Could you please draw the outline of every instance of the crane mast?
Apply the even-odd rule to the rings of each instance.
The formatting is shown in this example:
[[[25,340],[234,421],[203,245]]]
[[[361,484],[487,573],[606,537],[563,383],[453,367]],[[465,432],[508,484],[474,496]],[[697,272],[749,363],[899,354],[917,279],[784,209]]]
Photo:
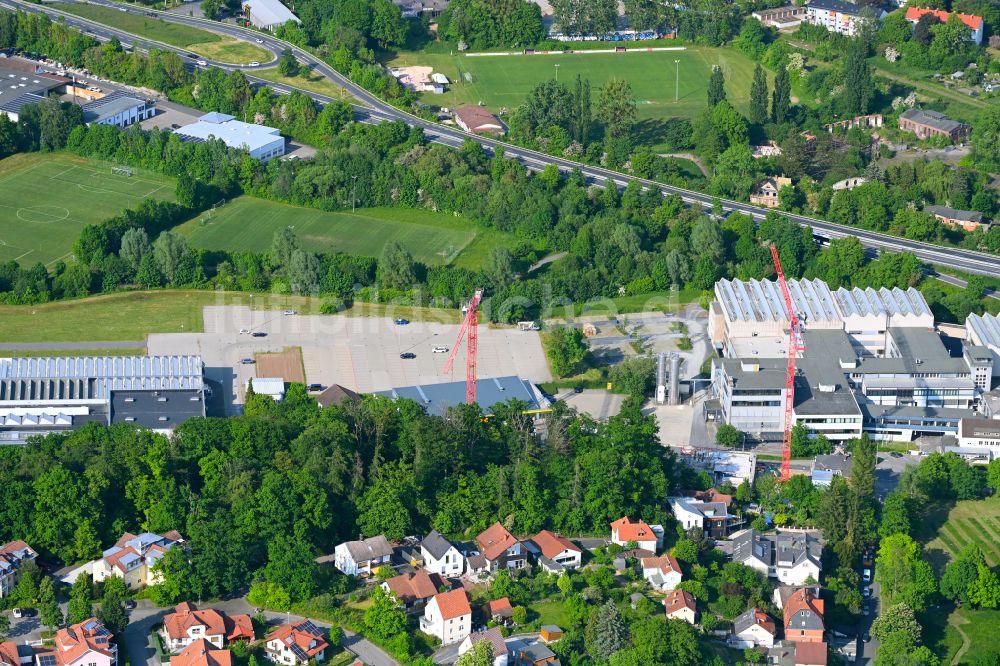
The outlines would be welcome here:
[[[466,404],[472,404],[476,403],[476,388],[477,372],[476,363],[478,343],[478,307],[483,295],[483,289],[477,289],[467,307],[466,314],[460,329],[457,340],[450,353],[444,368],[444,373],[447,374],[451,371],[455,358],[464,338],[468,337],[468,344],[466,370]]]
[[[796,372],[797,355],[804,350],[804,342],[799,320],[795,313],[790,293],[782,269],[776,245],[772,243],[770,248],[778,279],[779,284],[789,315],[789,334],[784,413],[784,428],[780,480],[785,481],[789,479],[791,474],[791,446],[794,398],[794,383]]]

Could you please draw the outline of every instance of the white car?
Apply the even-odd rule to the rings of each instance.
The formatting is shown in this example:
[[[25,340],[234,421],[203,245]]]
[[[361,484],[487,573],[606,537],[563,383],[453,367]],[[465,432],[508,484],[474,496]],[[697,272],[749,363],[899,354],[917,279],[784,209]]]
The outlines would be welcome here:
[[[250,333],[250,330],[245,328],[241,328],[239,332],[241,335],[245,335]]]
[[[292,315],[296,315],[298,314],[296,310],[294,310],[288,309],[290,310],[285,310],[283,311],[283,315],[288,316]]]
[[[258,38],[254,41],[258,44],[263,44],[265,40]]]
[[[202,59],[198,59],[196,63],[198,65],[204,67],[208,66],[208,62]]]
[[[250,68],[251,67],[256,67],[260,66],[260,63],[256,61],[253,61],[249,63]]]
[[[863,580],[866,584],[867,583],[871,582],[872,577],[872,573],[870,568],[865,568],[863,571]]]
[[[437,346],[432,349],[432,353],[446,353],[450,350],[446,347],[442,346]]]

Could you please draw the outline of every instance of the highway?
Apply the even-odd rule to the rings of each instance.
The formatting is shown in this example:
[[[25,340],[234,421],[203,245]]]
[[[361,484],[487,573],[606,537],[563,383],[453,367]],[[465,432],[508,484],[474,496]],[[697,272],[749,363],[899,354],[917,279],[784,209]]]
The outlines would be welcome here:
[[[307,51],[263,33],[236,25],[128,6],[129,11],[156,14],[166,21],[197,27],[248,41],[263,40],[262,46],[277,54],[287,47],[302,62],[343,88],[362,104],[355,107],[355,115],[361,122],[381,122],[387,120],[401,120],[410,125],[422,128],[428,140],[456,148],[467,140],[478,141],[490,153],[502,148],[506,157],[516,159],[531,170],[540,170],[551,164],[566,172],[579,170],[589,182],[600,184],[612,182],[618,187],[624,187],[631,181],[636,180],[645,188],[655,188],[666,194],[678,195],[687,203],[711,207],[716,199],[709,195],[549,155],[492,138],[470,134],[456,128],[425,120],[391,105],[362,88]],[[810,226],[817,237],[827,239],[856,236],[865,247],[875,251],[912,252],[922,261],[965,272],[992,275],[1000,274],[1000,257],[960,248],[948,248],[891,236],[801,215],[781,213],[802,226]],[[61,16],[71,25],[104,39],[114,36],[141,49],[158,48],[184,54],[189,51],[134,36],[126,32],[23,0],[2,0],[1,5],[18,7],[26,11],[43,11],[54,17]],[[768,209],[740,202],[721,199],[723,210],[743,212],[759,220],[766,216]],[[243,69],[253,80],[262,82],[281,92],[288,92],[288,86],[278,85],[252,77],[253,67],[211,62],[210,65],[230,70]],[[93,0],[92,4],[121,8],[125,6],[108,0]],[[302,90],[320,103],[330,101],[328,97]],[[273,62],[258,67],[273,66]]]

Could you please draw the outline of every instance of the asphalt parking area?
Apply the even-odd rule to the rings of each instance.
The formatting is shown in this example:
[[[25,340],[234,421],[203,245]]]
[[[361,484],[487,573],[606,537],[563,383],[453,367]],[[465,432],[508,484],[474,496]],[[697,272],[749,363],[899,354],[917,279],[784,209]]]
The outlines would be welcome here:
[[[262,352],[280,352],[287,347],[301,347],[306,383],[327,386],[338,384],[362,393],[386,390],[398,387],[465,380],[465,348],[461,349],[449,375],[443,372],[448,353],[433,353],[433,347],[453,347],[460,325],[434,322],[415,322],[399,326],[386,317],[351,317],[340,315],[285,315],[280,311],[261,311],[242,306],[209,306],[204,309],[205,333],[153,334],[147,338],[149,354],[200,354],[206,366],[206,379],[222,388],[226,414],[239,413],[246,380],[256,376],[255,365],[240,362]],[[537,383],[552,380],[538,333],[506,327],[494,328],[481,324],[479,328],[478,377],[485,378],[516,375]],[[412,353],[416,358],[400,359],[401,353]],[[253,337],[250,332],[266,333],[264,337]]]

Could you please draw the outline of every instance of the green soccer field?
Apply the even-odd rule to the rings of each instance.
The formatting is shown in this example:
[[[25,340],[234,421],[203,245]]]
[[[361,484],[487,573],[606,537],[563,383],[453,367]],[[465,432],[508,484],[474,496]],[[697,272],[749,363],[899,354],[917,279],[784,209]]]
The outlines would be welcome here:
[[[29,154],[12,156],[0,162],[0,261],[16,260],[24,266],[39,262],[48,265],[70,256],[73,245],[85,225],[97,223],[117,215],[148,197],[174,200],[173,180],[136,170],[133,176],[113,174],[111,164],[64,154],[52,155]]]
[[[557,76],[560,81],[570,85],[578,75],[589,80],[595,103],[601,86],[612,77],[624,78],[631,84],[638,103],[638,120],[660,120],[672,117],[694,117],[707,107],[707,85],[713,65],[720,65],[725,73],[727,97],[740,111],[747,111],[754,62],[732,48],[685,47],[684,50],[651,52],[633,51],[622,53],[577,53],[550,55],[480,56],[410,52],[402,52],[389,63],[392,67],[415,66],[430,66],[453,81],[445,94],[421,93],[422,101],[452,108],[463,103],[483,104],[492,111],[513,110],[523,102],[528,92],[537,84]],[[675,98],[675,77],[678,70],[679,76]]]
[[[451,263],[476,240],[477,228],[472,222],[446,214],[422,210],[386,208],[382,209],[363,209],[356,212],[330,212],[295,206],[245,196],[236,199],[213,211],[180,226],[177,230],[186,236],[193,246],[213,250],[246,250],[262,252],[269,249],[275,231],[287,226],[293,227],[303,247],[314,252],[345,252],[350,254],[379,257],[386,242],[396,241],[406,247],[416,259],[429,265]]]

